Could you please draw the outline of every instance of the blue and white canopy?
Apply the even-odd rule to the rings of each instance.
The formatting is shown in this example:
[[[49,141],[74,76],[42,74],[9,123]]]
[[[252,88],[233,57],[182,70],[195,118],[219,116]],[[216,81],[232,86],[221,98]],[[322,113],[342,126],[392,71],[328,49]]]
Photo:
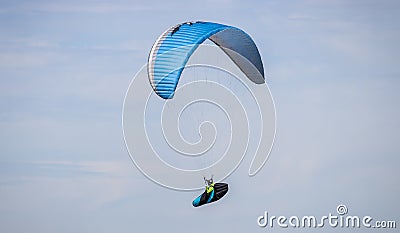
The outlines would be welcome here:
[[[207,39],[212,41],[224,51],[248,78],[256,84],[260,84],[265,82],[263,64],[257,48],[251,37],[243,31],[234,27],[216,23],[208,22],[187,22],[175,26],[164,32],[155,42],[150,52],[148,62],[148,76],[151,84],[155,92],[161,97],[165,99],[171,99],[173,96],[182,72],[187,62],[197,47]]]

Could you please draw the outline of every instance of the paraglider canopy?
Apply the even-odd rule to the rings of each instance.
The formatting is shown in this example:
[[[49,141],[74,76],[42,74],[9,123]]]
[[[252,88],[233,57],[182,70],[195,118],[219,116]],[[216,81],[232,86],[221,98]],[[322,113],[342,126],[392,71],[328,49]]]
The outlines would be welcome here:
[[[201,43],[208,39],[212,41],[223,50],[238,67],[251,81],[257,84],[265,83],[264,70],[260,54],[254,42],[248,34],[241,30],[235,27],[211,22],[199,22],[186,22],[173,27],[164,32],[155,42],[150,52],[148,62],[148,77],[154,91],[161,97],[165,99],[169,99],[173,98],[175,90],[183,70],[190,57]]]

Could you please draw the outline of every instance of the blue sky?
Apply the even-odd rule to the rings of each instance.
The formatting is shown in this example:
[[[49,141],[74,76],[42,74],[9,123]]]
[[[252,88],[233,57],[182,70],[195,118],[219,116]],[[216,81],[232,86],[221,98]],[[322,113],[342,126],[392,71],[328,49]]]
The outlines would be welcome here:
[[[399,221],[399,131],[400,46],[399,3],[395,1],[233,1],[38,1],[1,1],[0,6],[0,214],[0,232],[147,232],[152,231],[175,232],[202,232],[209,227],[211,232],[223,230],[229,232],[264,232],[256,224],[257,217],[267,210],[275,214],[322,215],[334,211],[338,203],[346,204],[351,214],[370,215],[379,218]],[[245,160],[236,172],[226,180],[230,185],[228,196],[214,206],[198,209],[191,208],[191,201],[199,192],[178,192],[163,188],[146,179],[133,165],[125,148],[122,133],[121,119],[124,96],[130,82],[136,73],[147,61],[148,52],[157,37],[170,26],[189,20],[203,20],[219,22],[238,27],[250,34],[257,44],[264,62],[268,83],[275,100],[277,115],[277,131],[275,145],[267,164],[255,177],[250,178],[246,175],[249,161]],[[300,232],[304,229],[277,229],[273,230]]]

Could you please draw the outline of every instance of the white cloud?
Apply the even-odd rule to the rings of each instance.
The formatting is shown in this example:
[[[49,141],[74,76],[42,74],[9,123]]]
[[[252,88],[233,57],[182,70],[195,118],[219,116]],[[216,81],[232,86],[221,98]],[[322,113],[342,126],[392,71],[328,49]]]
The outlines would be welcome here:
[[[2,191],[0,195],[2,199],[12,203],[5,205],[1,205],[0,210],[6,210],[14,205],[26,208],[37,208],[47,199],[70,203],[78,202],[84,208],[94,208],[126,198],[132,191],[130,187],[133,185],[134,180],[130,174],[132,167],[127,157],[127,163],[112,161],[80,161],[76,162],[72,161],[36,161],[31,163],[32,166],[26,169],[33,169],[35,173],[29,175],[25,175],[21,172],[5,176],[0,176],[2,183]],[[12,195],[12,193],[18,193],[19,199]],[[22,166],[17,164],[14,166]],[[18,200],[18,203],[14,202]]]

